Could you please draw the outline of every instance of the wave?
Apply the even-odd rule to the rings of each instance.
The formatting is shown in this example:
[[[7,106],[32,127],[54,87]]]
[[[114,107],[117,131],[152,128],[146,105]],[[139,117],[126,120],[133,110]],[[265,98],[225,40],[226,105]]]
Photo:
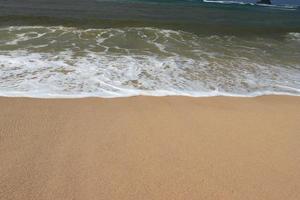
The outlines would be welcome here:
[[[300,95],[300,70],[299,33],[289,33],[282,39],[257,37],[253,38],[213,35],[215,36],[197,35],[187,32],[147,27],[131,28],[81,29],[72,27],[54,26],[14,26],[0,28],[0,58],[0,96],[25,96],[46,98],[57,97],[63,98],[86,97],[120,97],[140,95],[162,96],[166,95],[203,96],[254,96],[271,94]]]
[[[59,54],[55,54],[19,52],[12,52],[8,55],[4,55],[0,56],[0,65],[4,66],[1,73],[0,92],[1,96],[19,96],[47,98],[51,97],[55,98],[92,97],[103,97],[107,98],[143,95],[156,96],[177,95],[198,97],[217,96],[237,96],[248,97],[271,94],[300,95],[299,82],[291,84],[296,81],[300,74],[296,70],[275,68],[271,71],[265,66],[257,66],[257,72],[251,72],[251,69],[245,70],[242,68],[230,72],[224,73],[221,66],[217,66],[206,68],[210,64],[203,61],[197,61],[182,57],[158,58],[151,56],[114,56],[100,55],[93,53],[89,53],[82,57],[73,58],[73,52],[62,52]],[[281,76],[275,78],[271,76]],[[292,82],[287,84],[287,80]]]
[[[234,4],[249,5],[257,5],[253,3],[248,3],[237,1],[225,1],[211,0],[203,0],[203,2],[208,3],[213,3],[228,4]]]
[[[293,40],[297,42],[300,42],[300,33],[294,32],[290,33],[288,33],[287,37],[289,40]]]
[[[272,4],[274,5],[260,4],[246,2],[236,1],[227,1],[209,0],[204,0],[202,1],[206,3],[221,4],[225,4],[236,5],[234,4],[240,5],[244,5],[255,6],[269,8],[274,9],[285,10],[289,10],[294,11],[299,9],[299,6],[297,5],[280,5]]]

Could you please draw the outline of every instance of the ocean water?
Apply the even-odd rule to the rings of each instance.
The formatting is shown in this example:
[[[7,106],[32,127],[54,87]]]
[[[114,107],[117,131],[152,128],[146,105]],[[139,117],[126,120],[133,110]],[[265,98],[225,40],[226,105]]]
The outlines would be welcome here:
[[[170,0],[27,0],[0,0],[0,96],[23,96],[47,98],[68,98],[93,96],[100,97],[120,97],[140,95],[162,96],[166,95],[205,96],[242,96],[246,97],[273,94],[300,95],[300,9],[297,3],[277,3],[271,6],[257,5],[250,1],[242,1],[238,3],[230,1]]]

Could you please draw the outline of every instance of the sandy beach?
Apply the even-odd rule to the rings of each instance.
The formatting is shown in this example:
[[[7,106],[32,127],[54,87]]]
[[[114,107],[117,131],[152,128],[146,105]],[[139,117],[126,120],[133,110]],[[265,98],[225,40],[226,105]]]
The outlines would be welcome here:
[[[264,96],[266,97],[248,98],[214,97],[208,98],[170,97],[139,97],[108,99],[95,98],[79,99],[63,99],[0,98],[0,200],[14,199],[63,200],[71,199],[88,200],[97,199],[118,200],[159,199],[163,200],[236,199],[293,200],[300,199],[300,98],[284,96]]]

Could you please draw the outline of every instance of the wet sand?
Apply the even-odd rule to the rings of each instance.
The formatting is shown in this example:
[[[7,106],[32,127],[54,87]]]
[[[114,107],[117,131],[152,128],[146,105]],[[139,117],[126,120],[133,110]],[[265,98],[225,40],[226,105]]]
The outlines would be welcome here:
[[[236,199],[292,200],[300,199],[300,97],[268,96],[253,98],[234,98],[226,97],[204,98],[172,97],[138,97],[111,99],[54,99],[0,98],[0,200],[14,199],[63,200],[69,199],[90,200],[95,199],[120,200],[159,199],[163,200]]]

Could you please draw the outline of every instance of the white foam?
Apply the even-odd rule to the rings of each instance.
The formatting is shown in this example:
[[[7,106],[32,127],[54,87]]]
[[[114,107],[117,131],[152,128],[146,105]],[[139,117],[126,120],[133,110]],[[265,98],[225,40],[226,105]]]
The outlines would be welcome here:
[[[286,10],[293,11],[297,10],[299,6],[287,5],[275,5],[263,4],[249,3],[238,1],[227,1],[211,0],[203,0],[203,2],[210,3],[227,4],[237,4],[244,5],[259,6],[273,9]]]
[[[285,48],[294,48],[293,43],[286,47],[279,41],[268,41],[261,38],[252,41],[227,36],[201,37],[180,31],[163,30],[151,28],[97,29],[80,30],[75,28],[53,27],[11,27],[0,31],[9,31],[10,37],[5,44],[0,45],[0,96],[16,96],[48,98],[102,97],[106,98],[142,95],[156,96],[179,95],[199,97],[206,96],[241,96],[248,97],[273,94],[300,95],[300,61],[295,57],[299,52],[290,52],[291,59],[283,59],[275,55],[279,52],[271,52],[276,50],[285,52]],[[25,34],[29,31],[37,32],[33,38],[18,39],[20,34]],[[9,43],[17,39],[17,43]],[[61,37],[67,34],[69,37]],[[24,43],[30,40],[30,44]]]
[[[291,40],[300,42],[300,33],[296,32],[291,32],[293,33],[289,33],[287,36],[287,38]]]
[[[225,1],[211,0],[203,0],[203,2],[210,3],[214,3],[229,4],[249,4],[247,3],[236,1]]]
[[[9,55],[0,55],[0,66],[3,66],[0,73],[0,95],[7,96],[58,97],[85,97],[89,96],[110,97],[135,96],[140,95],[161,96],[168,95],[201,96],[254,96],[268,94],[281,94],[300,95],[300,90],[284,82],[285,79],[295,79],[299,74],[292,74],[282,73],[280,79],[271,81],[266,79],[266,75],[252,74],[247,74],[247,72],[238,71],[226,77],[218,77],[217,72],[212,70],[210,75],[205,68],[209,63],[199,62],[185,58],[179,58],[173,57],[164,59],[147,56],[136,57],[128,56],[111,56],[89,53],[82,57],[76,59],[72,58],[72,52],[63,52],[58,55],[45,54],[22,52],[10,52]],[[203,69],[193,73],[186,73],[185,68],[193,69],[195,66]],[[202,71],[203,75],[203,80],[192,78]],[[284,71],[277,69],[279,74]],[[242,82],[247,85],[243,87]],[[228,79],[232,75],[232,80]],[[168,65],[168,69],[164,68]]]

